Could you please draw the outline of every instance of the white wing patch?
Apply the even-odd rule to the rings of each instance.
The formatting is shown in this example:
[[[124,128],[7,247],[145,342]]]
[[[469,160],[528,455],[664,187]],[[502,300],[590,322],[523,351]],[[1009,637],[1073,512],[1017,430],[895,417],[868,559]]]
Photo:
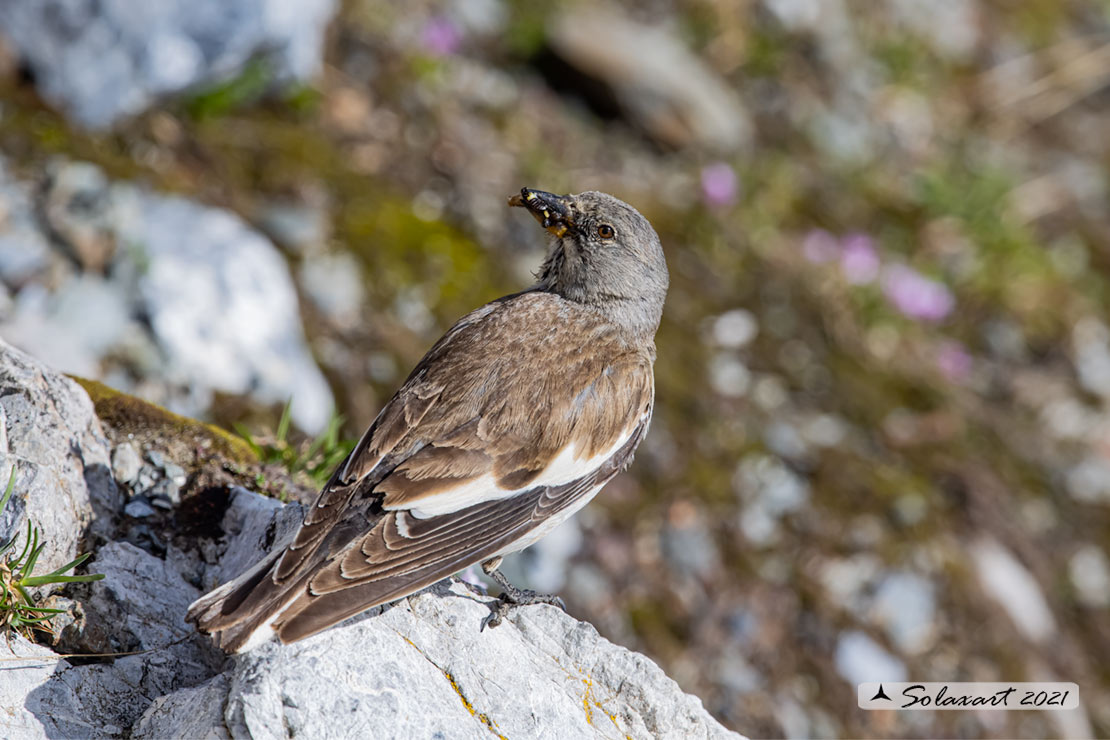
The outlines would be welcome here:
[[[421,519],[452,513],[480,503],[508,498],[538,487],[563,485],[588,475],[598,468],[622,447],[636,432],[638,425],[634,425],[612,444],[610,448],[588,458],[580,459],[578,455],[576,445],[572,442],[562,449],[536,478],[523,487],[515,489],[506,489],[497,484],[495,477],[488,473],[445,492],[430,496],[411,503],[385,506],[386,510],[408,510],[411,515]]]

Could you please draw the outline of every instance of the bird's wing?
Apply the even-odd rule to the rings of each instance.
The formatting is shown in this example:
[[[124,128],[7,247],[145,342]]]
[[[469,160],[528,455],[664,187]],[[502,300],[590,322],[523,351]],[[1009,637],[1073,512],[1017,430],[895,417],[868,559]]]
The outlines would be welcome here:
[[[271,627],[284,642],[291,642],[315,633],[365,609],[413,593],[469,565],[502,553],[548,520],[575,509],[631,461],[632,455],[647,427],[646,417],[617,451],[592,470],[567,483],[549,486],[532,486],[506,497],[488,500],[446,513],[421,518],[413,509],[401,508],[384,513],[369,530],[341,555],[321,565]]]
[[[278,610],[272,624],[284,641],[299,639],[366,608],[411,593],[470,564],[496,554],[594,491],[628,463],[650,419],[653,391],[650,352],[629,348],[602,319],[551,294],[533,292],[487,306],[461,320],[423,359],[310,508],[293,541],[268,570],[234,593],[224,595],[218,619],[196,618],[201,628],[220,630],[258,614]]]

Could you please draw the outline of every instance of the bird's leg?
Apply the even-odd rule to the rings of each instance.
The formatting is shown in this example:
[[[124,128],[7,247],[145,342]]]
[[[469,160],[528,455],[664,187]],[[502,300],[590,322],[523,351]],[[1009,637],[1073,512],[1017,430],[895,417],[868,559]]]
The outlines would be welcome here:
[[[481,629],[496,627],[514,606],[520,606],[541,603],[554,605],[565,610],[565,604],[559,596],[551,594],[541,594],[528,589],[522,589],[515,586],[498,569],[502,562],[502,557],[496,557],[481,563],[483,571],[501,587],[502,592],[495,607],[491,607],[491,614],[483,620]]]

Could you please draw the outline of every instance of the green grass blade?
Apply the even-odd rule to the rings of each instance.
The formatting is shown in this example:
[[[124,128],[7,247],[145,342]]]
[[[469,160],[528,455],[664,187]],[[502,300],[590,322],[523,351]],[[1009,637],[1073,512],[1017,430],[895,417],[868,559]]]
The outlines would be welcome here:
[[[27,555],[30,551],[32,546],[32,539],[33,527],[29,518],[27,524],[27,532],[25,538],[25,542],[19,556],[12,561],[13,570],[19,565],[17,564],[24,562]]]
[[[35,541],[36,545],[29,556],[27,560],[20,569],[19,574],[22,578],[32,573],[35,565],[39,556],[45,547],[45,542],[39,543],[37,536],[37,528],[35,531],[36,536]]]
[[[20,604],[15,607],[18,611],[31,611],[52,614],[58,614],[67,613],[66,609],[51,608]]]
[[[9,480],[2,498],[0,501],[0,513],[2,513],[6,506],[12,494],[16,480],[16,468],[13,464],[9,477]]]
[[[246,426],[237,422],[233,427],[236,432],[247,444],[255,455],[261,459],[264,452],[260,444],[256,441],[254,437]]]
[[[292,398],[286,404],[283,410],[276,433],[276,438],[279,443],[286,441],[291,423],[291,412]]]
[[[32,625],[42,624],[54,618],[48,615],[47,616],[35,617],[20,617],[21,624]]]
[[[60,575],[70,570],[75,568],[85,562],[93,553],[86,553],[79,556],[65,565],[45,575],[46,576],[51,576]]]
[[[23,578],[19,581],[21,586],[29,587],[61,583],[84,583],[101,580],[106,576],[103,574],[90,574],[88,575],[67,576],[61,575],[31,576]]]

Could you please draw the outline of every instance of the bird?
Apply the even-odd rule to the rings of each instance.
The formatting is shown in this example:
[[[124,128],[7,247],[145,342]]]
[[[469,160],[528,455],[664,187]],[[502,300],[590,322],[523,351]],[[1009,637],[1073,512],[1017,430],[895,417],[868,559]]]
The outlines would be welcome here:
[[[286,644],[301,640],[372,607],[402,599],[477,563],[503,589],[480,628],[496,627],[512,608],[539,603],[563,605],[559,597],[516,587],[499,571],[503,556],[532,545],[587,504],[605,484],[627,467],[649,426],[654,406],[655,338],[670,280],[660,239],[646,218],[630,205],[609,194],[593,191],[562,195],[524,187],[507,202],[528,211],[551,235],[548,250],[532,287],[495,300],[463,316],[426,353],[307,508],[299,528],[251,569],[192,603],[185,617],[228,653],[244,652],[275,638]]]

